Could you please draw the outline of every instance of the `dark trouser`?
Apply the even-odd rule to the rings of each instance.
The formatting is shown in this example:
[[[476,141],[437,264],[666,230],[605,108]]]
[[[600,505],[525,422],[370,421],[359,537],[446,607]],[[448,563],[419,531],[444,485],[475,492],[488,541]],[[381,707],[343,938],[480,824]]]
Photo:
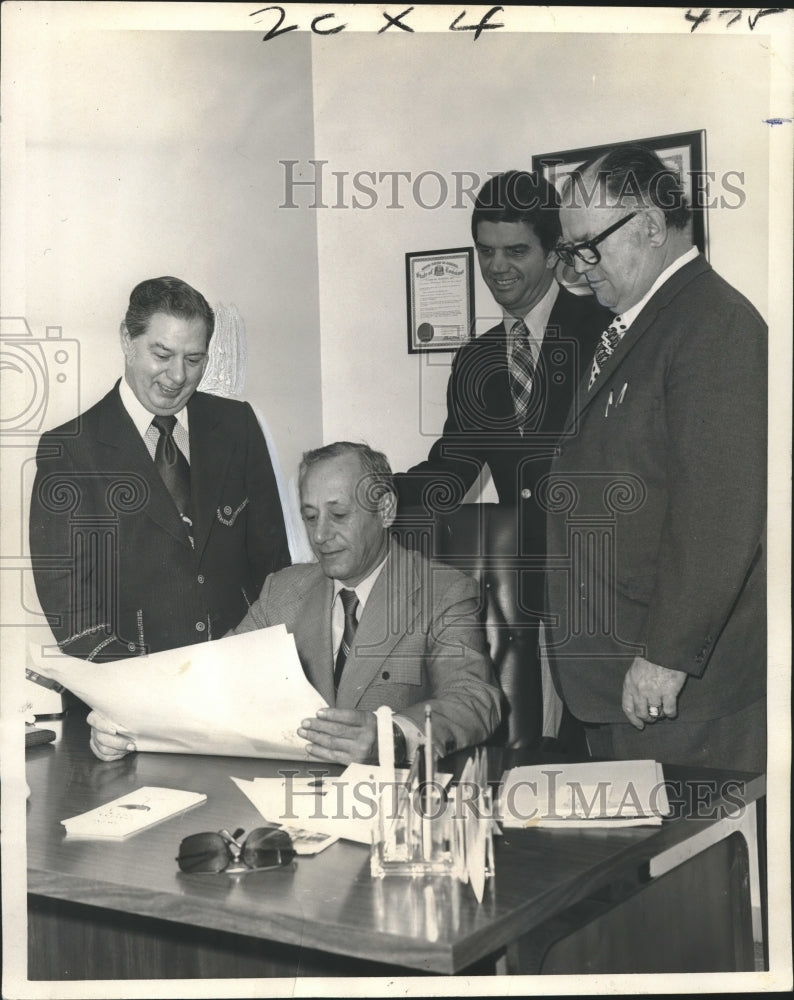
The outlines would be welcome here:
[[[735,713],[716,719],[699,722],[683,722],[677,719],[664,719],[652,724],[647,724],[642,731],[636,730],[630,723],[591,725],[584,726],[591,757],[611,759],[653,759],[661,763],[699,766],[741,771],[762,772],[766,771],[766,699],[761,699]]]

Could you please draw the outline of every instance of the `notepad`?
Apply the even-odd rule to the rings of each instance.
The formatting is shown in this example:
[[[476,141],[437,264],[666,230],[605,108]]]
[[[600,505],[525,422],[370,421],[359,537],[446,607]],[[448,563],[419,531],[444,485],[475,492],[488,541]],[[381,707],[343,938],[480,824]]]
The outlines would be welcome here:
[[[146,786],[87,812],[61,821],[69,837],[112,839],[122,839],[144,830],[206,801],[206,794],[167,788]]]
[[[515,768],[504,773],[499,800],[499,816],[505,827],[584,828],[659,825],[670,810],[661,764],[650,759],[572,764],[553,764]]]

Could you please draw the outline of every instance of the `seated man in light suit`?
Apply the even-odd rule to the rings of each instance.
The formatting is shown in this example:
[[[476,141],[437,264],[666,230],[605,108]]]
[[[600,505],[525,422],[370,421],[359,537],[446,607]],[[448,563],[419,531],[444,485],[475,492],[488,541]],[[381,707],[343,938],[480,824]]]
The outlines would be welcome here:
[[[340,442],[306,453],[300,467],[299,484],[302,515],[318,562],[294,566],[268,576],[259,597],[233,634],[283,623],[292,634],[306,675],[330,705],[297,729],[312,757],[340,763],[375,761],[377,752],[375,709],[385,704],[394,710],[396,762],[411,758],[421,738],[426,704],[432,706],[434,747],[438,756],[484,741],[500,722],[500,697],[478,615],[479,599],[476,581],[460,572],[430,561],[388,539],[396,504],[391,471],[386,457],[364,445]],[[127,739],[98,728],[95,721],[91,745],[101,759],[112,759],[134,747]]]

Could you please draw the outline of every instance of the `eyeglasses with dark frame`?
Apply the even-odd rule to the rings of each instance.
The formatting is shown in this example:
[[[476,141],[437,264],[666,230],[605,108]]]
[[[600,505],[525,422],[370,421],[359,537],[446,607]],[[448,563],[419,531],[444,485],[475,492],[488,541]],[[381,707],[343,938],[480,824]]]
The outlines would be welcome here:
[[[567,266],[574,267],[576,258],[578,258],[584,263],[590,266],[598,264],[601,259],[600,252],[596,249],[597,245],[637,215],[637,211],[633,211],[591,239],[575,244],[559,244],[555,247],[555,251],[560,260]]]
[[[265,826],[253,829],[242,844],[238,839],[245,833],[241,827],[232,834],[227,830],[194,834],[184,838],[180,844],[177,861],[181,871],[190,874],[217,874],[222,872],[237,874],[288,867],[292,862],[296,853],[289,835],[277,826]]]

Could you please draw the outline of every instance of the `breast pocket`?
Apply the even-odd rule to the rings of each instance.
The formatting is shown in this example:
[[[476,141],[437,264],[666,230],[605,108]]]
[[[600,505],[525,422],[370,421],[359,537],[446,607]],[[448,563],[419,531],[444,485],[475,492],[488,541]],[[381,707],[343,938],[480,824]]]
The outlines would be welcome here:
[[[223,504],[216,509],[216,517],[219,523],[225,527],[230,528],[234,526],[238,519],[249,503],[249,499],[246,495],[239,503],[227,502]]]
[[[379,679],[390,684],[420,686],[423,682],[423,675],[421,663],[415,659],[400,660],[398,653],[387,660],[381,672]]]

